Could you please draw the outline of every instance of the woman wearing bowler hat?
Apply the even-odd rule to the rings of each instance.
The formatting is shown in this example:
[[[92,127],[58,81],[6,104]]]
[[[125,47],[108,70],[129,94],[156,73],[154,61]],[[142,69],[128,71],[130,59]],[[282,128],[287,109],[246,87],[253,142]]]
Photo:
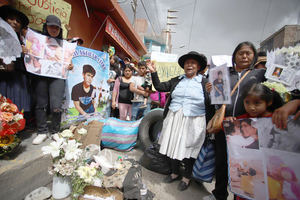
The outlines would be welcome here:
[[[209,104],[208,96],[204,90],[205,82],[200,72],[206,68],[207,63],[207,59],[204,55],[194,51],[192,51],[179,58],[178,63],[184,70],[185,74],[174,78],[166,82],[160,82],[154,64],[147,63],[151,73],[153,84],[156,90],[160,92],[170,92],[170,96],[166,104],[164,112],[164,118],[162,131],[159,140],[160,148],[159,153],[166,155],[171,159],[171,165],[172,173],[165,178],[163,182],[170,183],[176,180],[181,180],[178,186],[178,190],[182,191],[187,189],[190,183],[193,165],[199,153],[205,138],[206,130],[206,108]]]

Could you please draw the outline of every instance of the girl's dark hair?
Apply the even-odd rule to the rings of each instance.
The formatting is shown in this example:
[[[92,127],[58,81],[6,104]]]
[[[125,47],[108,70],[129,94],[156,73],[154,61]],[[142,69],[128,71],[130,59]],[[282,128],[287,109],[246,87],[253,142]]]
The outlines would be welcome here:
[[[252,43],[248,41],[244,41],[244,42],[239,43],[237,47],[235,49],[232,55],[232,66],[234,67],[236,63],[235,62],[235,57],[238,51],[244,46],[248,46],[252,49],[254,53],[254,57],[250,65],[249,69],[253,69],[254,68],[254,64],[256,63],[258,55],[257,57],[257,51],[253,43]]]
[[[217,75],[218,73],[218,75],[222,75],[222,71],[218,71]]]
[[[43,27],[42,34],[47,35],[45,36],[53,37],[51,36],[50,35],[47,30],[47,24],[45,23],[44,22]],[[60,32],[58,36],[54,38],[59,39],[63,39],[63,30],[64,29],[60,28]]]
[[[274,90],[269,89],[268,87],[260,83],[256,84],[253,84],[250,88],[249,90],[245,90],[242,94],[242,99],[245,99],[248,95],[252,95],[257,96],[268,103],[271,102],[273,103],[269,106],[267,108],[268,111],[272,112],[276,109],[280,107],[284,104],[283,100],[279,94],[279,93]],[[244,87],[247,88],[249,87]]]
[[[123,69],[123,75],[124,73],[127,68],[131,70],[132,72],[133,70],[133,69],[131,65],[129,64],[125,64],[125,67]]]

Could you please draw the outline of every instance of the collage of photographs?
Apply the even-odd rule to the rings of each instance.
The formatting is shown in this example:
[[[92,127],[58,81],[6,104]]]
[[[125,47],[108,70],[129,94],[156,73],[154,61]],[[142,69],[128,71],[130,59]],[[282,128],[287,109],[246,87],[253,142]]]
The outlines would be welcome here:
[[[73,54],[76,48],[76,43],[70,43],[66,41],[42,35],[30,29],[29,28],[26,37],[26,48],[28,49],[28,53],[25,57],[24,60],[27,71],[38,75],[57,78],[66,79],[67,75],[67,70],[66,70],[68,66],[71,62]]]
[[[244,119],[238,119],[234,121],[225,121],[223,124],[227,142],[229,170],[229,178],[231,191],[239,196],[249,199],[268,199],[273,200],[278,199],[289,200],[300,199],[300,174],[299,169],[300,149],[300,144],[297,142],[300,138],[299,134],[296,134],[300,127],[300,120],[289,120],[288,125],[286,130],[282,130],[275,127],[272,123],[271,118],[260,118],[259,120],[255,118],[248,118]]]

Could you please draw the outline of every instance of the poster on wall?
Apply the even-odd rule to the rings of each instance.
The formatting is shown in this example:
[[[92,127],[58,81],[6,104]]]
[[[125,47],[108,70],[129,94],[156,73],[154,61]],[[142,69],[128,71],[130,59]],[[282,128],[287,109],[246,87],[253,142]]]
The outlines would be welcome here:
[[[29,21],[29,27],[34,29],[37,30],[42,31],[43,24],[44,24],[48,15],[55,15],[62,21],[63,37],[67,39],[67,35],[68,31],[66,27],[69,23],[70,18],[71,14],[71,4],[70,4],[63,0],[47,0],[49,1],[41,0],[14,0],[13,5],[16,9],[21,11],[22,12],[28,17]]]
[[[64,113],[62,121],[62,125],[71,124],[77,121],[83,121],[89,118],[101,119],[104,115],[106,106],[107,99],[109,95],[109,87],[107,83],[108,78],[109,74],[109,57],[107,53],[102,52],[95,50],[77,46],[76,50],[73,56],[72,62],[74,66],[74,70],[70,71],[67,79],[66,90],[66,99],[64,105]]]
[[[76,48],[76,43],[70,43],[66,41],[46,36],[33,31],[29,28],[26,37],[25,45],[29,52],[25,55],[24,60],[25,66],[27,71],[36,75],[50,77],[55,78],[66,79],[68,72],[67,68],[71,62],[73,54]]]
[[[237,195],[249,199],[263,200],[266,199],[300,199],[300,171],[298,170],[300,167],[300,137],[299,133],[300,123],[300,119],[296,120],[290,118],[286,131],[279,129],[274,126],[271,118],[248,118],[236,120],[232,122],[228,121],[223,122],[224,129],[226,136],[228,152],[229,180],[230,190]]]
[[[184,72],[182,68],[178,65],[178,56],[175,54],[170,54],[158,52],[152,52],[151,55],[151,60],[155,62],[156,62],[156,68],[160,81],[163,82],[170,80],[170,79],[180,75],[184,74]]]

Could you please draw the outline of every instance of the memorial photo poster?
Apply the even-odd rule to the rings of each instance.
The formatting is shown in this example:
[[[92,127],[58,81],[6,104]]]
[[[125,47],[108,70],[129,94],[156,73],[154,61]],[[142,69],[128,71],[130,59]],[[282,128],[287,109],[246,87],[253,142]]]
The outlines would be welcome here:
[[[66,41],[46,36],[33,31],[29,28],[26,36],[26,40],[25,45],[29,52],[25,55],[24,60],[25,66],[27,71],[36,75],[50,77],[55,78],[66,79],[68,72],[67,68],[70,64],[77,45],[76,43],[70,43]]]
[[[64,104],[65,112],[63,116],[63,124],[70,124],[77,121],[83,121],[87,118],[92,118],[99,119],[103,117],[105,111],[108,95],[109,97],[109,87],[107,83],[109,76],[109,54],[95,50],[77,46],[76,50],[73,56],[72,62],[74,66],[73,70],[69,72],[66,87],[66,100]]]
[[[249,118],[245,119],[239,119],[232,122],[224,120],[223,125],[226,137],[228,155],[229,177],[229,183],[231,191],[237,195],[249,199],[254,199],[258,200],[269,199],[282,199],[286,200],[295,199],[300,199],[300,171],[298,170],[300,167],[300,119],[296,120],[290,118],[286,130],[277,129],[272,123],[272,118]]]
[[[211,102],[213,104],[230,104],[231,102],[230,89],[230,83],[229,78],[228,67],[225,65],[220,65],[222,66],[215,67],[209,70],[209,81],[212,85],[212,91],[210,92]]]
[[[265,74],[266,78],[273,81],[279,82],[284,84],[289,91],[295,90],[296,89],[300,90],[300,47],[299,45],[297,46],[284,47],[279,49],[278,48],[269,52],[267,52],[267,62],[266,64],[267,70]]]

